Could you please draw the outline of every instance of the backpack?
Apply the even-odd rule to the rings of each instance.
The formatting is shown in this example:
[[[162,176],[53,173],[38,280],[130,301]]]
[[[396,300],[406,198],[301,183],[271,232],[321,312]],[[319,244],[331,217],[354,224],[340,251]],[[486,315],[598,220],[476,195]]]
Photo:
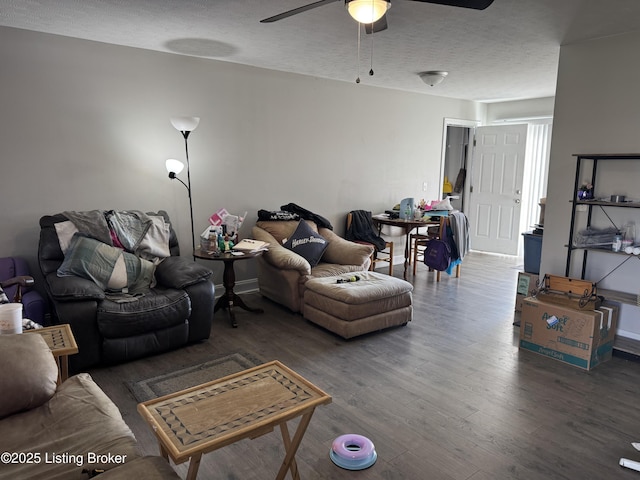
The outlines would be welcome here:
[[[451,250],[448,241],[435,239],[428,242],[424,254],[424,263],[431,268],[438,271],[445,271],[449,267],[451,260]]]

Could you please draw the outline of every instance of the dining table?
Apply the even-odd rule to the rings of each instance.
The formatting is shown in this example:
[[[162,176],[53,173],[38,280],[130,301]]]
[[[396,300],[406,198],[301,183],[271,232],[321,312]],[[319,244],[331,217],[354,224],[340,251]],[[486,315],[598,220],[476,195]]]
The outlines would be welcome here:
[[[406,281],[407,277],[408,267],[410,263],[410,235],[412,231],[418,228],[433,226],[439,226],[439,218],[438,220],[427,218],[411,219],[397,218],[393,218],[388,214],[377,214],[371,216],[378,229],[379,235],[383,225],[400,228],[404,231],[405,237],[404,260],[404,268],[403,277]]]

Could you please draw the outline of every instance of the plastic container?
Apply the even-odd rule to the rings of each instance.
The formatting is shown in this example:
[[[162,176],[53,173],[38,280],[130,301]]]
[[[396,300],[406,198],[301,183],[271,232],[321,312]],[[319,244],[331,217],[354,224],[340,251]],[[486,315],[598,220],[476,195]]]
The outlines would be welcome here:
[[[633,247],[635,240],[635,224],[632,222],[630,222],[625,225],[623,234],[622,245],[622,250],[626,250],[628,246],[629,247]]]
[[[9,303],[5,304],[0,304],[0,334],[18,334],[22,333],[22,313],[23,305],[20,303]]]
[[[614,235],[612,246],[612,251],[616,252],[620,252],[622,249],[623,235],[619,232]]]
[[[530,232],[522,234],[524,238],[524,269],[526,273],[539,274],[541,257],[542,235],[537,235]]]

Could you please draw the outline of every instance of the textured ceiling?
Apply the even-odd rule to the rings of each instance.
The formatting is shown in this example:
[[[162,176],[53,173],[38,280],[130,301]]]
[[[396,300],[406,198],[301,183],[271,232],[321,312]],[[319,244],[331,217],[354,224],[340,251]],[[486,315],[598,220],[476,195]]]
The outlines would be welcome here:
[[[554,96],[560,44],[640,30],[640,0],[497,0],[484,11],[450,7],[407,0],[394,0],[388,14],[389,29],[372,36],[362,34],[359,65],[357,25],[348,15],[341,0],[274,23],[262,24],[259,20],[308,3],[313,0],[0,0],[0,25],[146,49],[196,56],[349,82],[360,76],[362,84],[479,101],[493,101]],[[427,70],[447,70],[449,75],[442,84],[431,87],[422,82],[417,73]],[[369,75],[372,50],[374,76]]]

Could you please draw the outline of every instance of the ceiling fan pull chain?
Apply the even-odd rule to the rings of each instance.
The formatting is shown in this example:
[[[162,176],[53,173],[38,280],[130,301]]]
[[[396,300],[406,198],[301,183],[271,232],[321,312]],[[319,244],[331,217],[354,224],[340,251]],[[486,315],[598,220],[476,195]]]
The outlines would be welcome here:
[[[373,66],[374,43],[374,39],[373,24],[372,25],[371,39],[370,68],[369,75],[372,76],[374,75]]]
[[[357,39],[357,74],[356,83],[359,84],[360,82],[360,75],[359,77],[360,69],[360,54],[361,34],[361,30],[360,23],[357,23],[358,32]]]
[[[374,26],[375,22],[371,22],[371,42],[370,63],[370,68],[369,75],[372,76],[374,75],[373,66],[373,48],[374,44],[373,40],[374,34]],[[375,8],[374,3],[376,2],[372,1],[371,4],[371,11],[372,19],[374,18]]]

